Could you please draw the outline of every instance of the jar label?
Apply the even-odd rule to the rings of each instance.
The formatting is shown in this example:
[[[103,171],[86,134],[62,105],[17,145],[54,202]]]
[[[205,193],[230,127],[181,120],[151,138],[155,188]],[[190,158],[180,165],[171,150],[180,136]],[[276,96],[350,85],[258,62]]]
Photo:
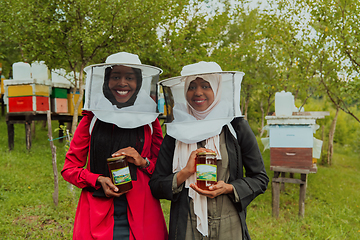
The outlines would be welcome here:
[[[112,170],[111,171],[113,178],[114,181],[114,185],[119,185],[127,183],[131,181],[131,177],[130,175],[129,168],[128,166],[123,168]]]
[[[217,181],[217,167],[216,165],[204,164],[197,164],[196,166],[196,170],[197,180],[202,181]]]

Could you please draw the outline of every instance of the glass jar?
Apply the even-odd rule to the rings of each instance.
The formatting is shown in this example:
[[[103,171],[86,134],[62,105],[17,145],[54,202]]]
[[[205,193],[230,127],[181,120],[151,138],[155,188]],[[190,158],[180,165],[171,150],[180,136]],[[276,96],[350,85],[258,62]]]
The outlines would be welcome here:
[[[109,169],[110,177],[115,186],[119,189],[118,192],[121,193],[128,191],[133,188],[132,187],[132,182],[130,173],[127,161],[126,160],[124,155],[119,157],[109,158],[107,160],[108,167]]]
[[[197,186],[202,189],[205,190],[209,190],[209,187],[217,183],[217,162],[216,153],[210,152],[198,152],[196,158],[196,170]]]

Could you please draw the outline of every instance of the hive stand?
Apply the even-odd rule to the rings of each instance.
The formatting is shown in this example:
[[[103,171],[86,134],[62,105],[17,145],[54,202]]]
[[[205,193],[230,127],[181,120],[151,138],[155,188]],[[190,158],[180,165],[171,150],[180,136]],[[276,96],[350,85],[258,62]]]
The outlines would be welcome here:
[[[299,184],[300,188],[299,199],[299,217],[304,217],[305,213],[305,202],[307,182],[307,175],[310,173],[317,173],[317,167],[313,160],[313,128],[316,124],[316,119],[321,119],[330,114],[327,112],[303,112],[301,113],[295,113],[291,116],[269,116],[265,117],[269,126],[270,152],[270,170],[275,172],[272,181],[272,215],[277,218],[279,217],[280,191],[284,189],[286,183]],[[300,174],[300,179],[294,178],[294,174]],[[290,174],[289,178],[286,177],[286,173]]]
[[[272,180],[272,216],[278,219],[279,215],[280,197],[280,192],[284,190],[284,184],[287,183],[300,184],[299,201],[299,214],[298,212],[299,217],[304,217],[305,213],[305,202],[307,183],[307,179],[308,173],[316,173],[316,169],[314,168],[311,170],[303,169],[299,169],[279,167],[273,167],[272,169],[274,172],[274,176]],[[300,173],[300,179],[294,178],[294,173]],[[290,173],[290,178],[285,177],[285,173]]]
[[[31,148],[31,143],[32,139],[31,132],[31,128],[32,122],[37,120],[46,121],[47,119],[47,114],[45,113],[28,112],[24,113],[6,113],[6,119],[8,134],[8,145],[10,151],[14,149],[14,124],[25,124],[25,137],[26,147],[29,151]],[[64,124],[66,122],[72,122],[73,116],[71,115],[65,115],[55,114],[51,113],[51,120],[59,121],[59,126]],[[59,137],[62,141],[63,132],[59,130]],[[79,116],[78,120],[79,122],[83,116]]]

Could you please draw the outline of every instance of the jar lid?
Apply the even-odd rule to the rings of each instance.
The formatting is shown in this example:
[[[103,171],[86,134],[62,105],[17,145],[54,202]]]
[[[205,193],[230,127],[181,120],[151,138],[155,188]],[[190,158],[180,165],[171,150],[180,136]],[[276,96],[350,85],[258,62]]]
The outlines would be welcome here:
[[[199,155],[212,155],[216,156],[216,153],[212,152],[200,152],[196,154]]]
[[[122,155],[120,156],[111,158],[107,158],[108,163],[109,162],[123,159],[127,156],[124,155]]]

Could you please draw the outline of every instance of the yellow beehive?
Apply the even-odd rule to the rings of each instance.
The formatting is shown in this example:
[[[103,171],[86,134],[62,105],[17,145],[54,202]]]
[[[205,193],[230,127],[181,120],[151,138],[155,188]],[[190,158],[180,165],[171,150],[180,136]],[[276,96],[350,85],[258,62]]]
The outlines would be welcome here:
[[[9,97],[28,96],[47,96],[47,98],[50,94],[50,87],[46,85],[34,84],[28,84],[26,85],[9,85],[7,88],[8,93],[7,96]]]
[[[5,92],[4,87],[3,80],[1,80],[1,94],[4,94]]]
[[[4,85],[4,81],[6,79],[2,77],[2,74],[1,76],[1,94],[5,94]]]
[[[75,105],[79,98],[79,93],[74,94],[72,93],[68,93],[67,97],[68,101],[68,110],[70,115],[74,115],[74,113]],[[82,100],[78,108],[78,115],[81,116],[82,116],[81,114],[83,106],[83,102]]]

